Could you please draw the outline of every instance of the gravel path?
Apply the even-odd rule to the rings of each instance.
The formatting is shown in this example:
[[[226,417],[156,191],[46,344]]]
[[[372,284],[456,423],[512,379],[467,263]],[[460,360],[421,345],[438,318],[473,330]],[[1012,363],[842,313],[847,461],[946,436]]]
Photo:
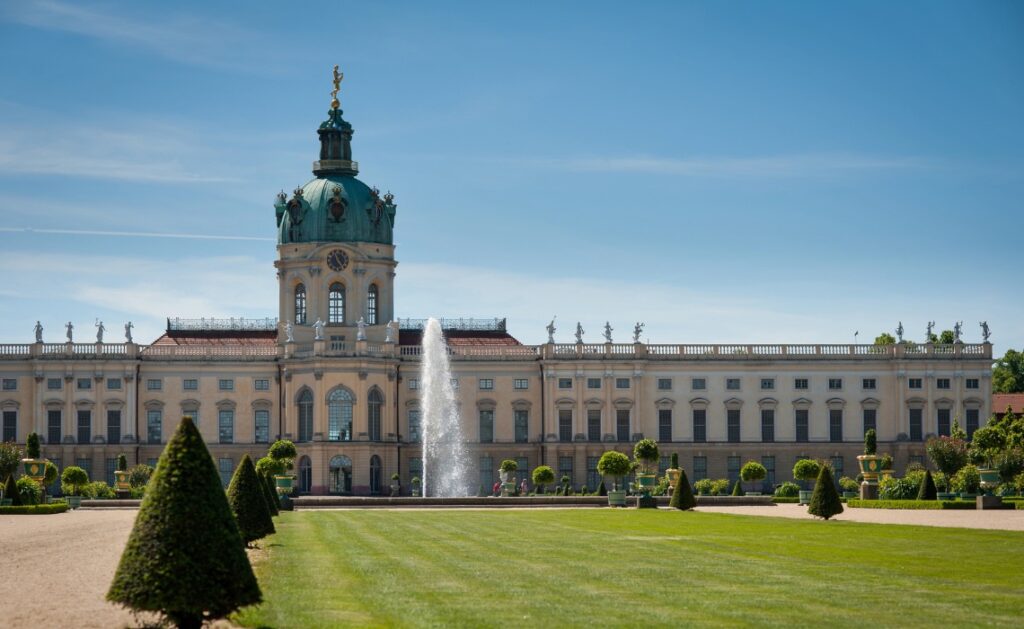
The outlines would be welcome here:
[[[986,511],[964,510],[908,510],[853,508],[844,506],[844,512],[832,519],[848,521],[883,524],[904,524],[929,526],[1024,531],[1024,510],[990,510]],[[794,504],[780,504],[773,506],[728,507],[699,507],[698,511],[760,516],[769,516],[799,519],[814,519],[807,512],[807,507]]]
[[[137,514],[137,510],[81,510],[55,515],[0,515],[0,547],[3,559],[4,583],[0,590],[0,627],[60,627],[103,628],[137,626],[145,619],[137,620],[123,608],[106,603],[104,599]]]

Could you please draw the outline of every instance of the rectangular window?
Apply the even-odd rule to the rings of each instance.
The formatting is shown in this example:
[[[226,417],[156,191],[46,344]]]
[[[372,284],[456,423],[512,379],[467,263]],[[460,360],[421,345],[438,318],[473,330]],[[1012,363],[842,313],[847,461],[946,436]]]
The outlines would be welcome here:
[[[599,457],[595,456],[587,456],[587,479],[586,481],[588,490],[592,492],[596,491],[602,480],[602,478],[597,468]]]
[[[255,411],[254,420],[255,423],[254,436],[255,443],[269,443],[270,431],[270,411],[265,409],[259,409]]]
[[[775,434],[774,425],[774,409],[761,409],[761,422],[762,442],[773,442]]]
[[[494,414],[493,410],[479,410],[479,439],[480,443],[492,443],[494,439],[493,433],[494,427]]]
[[[234,425],[234,410],[219,410],[218,415],[219,442],[223,444],[228,444],[233,443]]]
[[[521,483],[525,480],[528,486],[531,481],[530,475],[529,461],[527,457],[516,457],[517,468],[516,477],[517,482]]]
[[[492,491],[495,478],[493,470],[493,461],[490,456],[482,456],[479,460],[479,476],[481,491],[489,495]]]
[[[979,409],[974,408],[970,408],[965,410],[966,421],[966,425],[965,429],[969,439],[973,437],[974,432],[979,428]]]
[[[672,378],[658,378],[658,390],[667,391],[672,389]]]
[[[81,457],[75,459],[75,465],[83,469],[87,473],[92,481],[92,469],[91,471],[92,458]]]
[[[865,434],[869,430],[873,429],[877,431],[877,413],[876,409],[863,409],[863,429],[862,433]]]
[[[270,391],[270,383],[269,379],[254,379],[254,390],[259,391]]]
[[[121,439],[121,409],[107,409],[107,444],[119,444]]]
[[[979,379],[975,378],[967,378],[965,381],[965,388],[974,390],[979,389]]]
[[[77,410],[77,443],[83,445],[91,443],[91,410]]]
[[[670,442],[673,440],[672,421],[672,409],[658,409],[659,431],[659,442]]]
[[[572,378],[558,378],[558,389],[572,389]]]
[[[829,414],[830,437],[830,441],[835,442],[841,442],[843,439],[843,411],[840,409],[830,409]]]
[[[17,411],[3,411],[2,416],[2,434],[0,434],[0,439],[4,442],[13,442],[17,441]]]
[[[183,390],[190,391],[198,390],[198,379],[183,379]],[[160,382],[158,381],[152,381],[155,382]],[[159,386],[156,387],[159,388]]]
[[[479,381],[479,390],[493,390],[494,386],[494,382],[493,379],[485,379],[481,378]]]
[[[692,390],[706,390],[706,378],[691,378],[691,386]]]
[[[617,409],[616,414],[616,426],[617,440],[621,442],[628,442],[630,439],[630,410],[626,409]]]
[[[108,390],[122,390],[122,378],[107,378],[106,382]]]
[[[862,389],[867,390],[876,390],[876,379],[870,378],[872,379],[862,379]]]
[[[62,437],[62,412],[59,410],[48,410],[47,415],[47,444],[60,444]]]
[[[148,443],[153,444],[160,444],[162,439],[162,412],[159,410],[151,410],[147,412],[147,431]]]
[[[230,458],[218,458],[218,469],[223,487],[227,488],[230,483],[234,471],[233,460]]]
[[[61,378],[47,378],[47,390],[61,390],[62,388],[63,382]]]
[[[7,391],[17,391],[17,378],[3,378],[2,381],[2,390]]]
[[[601,378],[587,378],[587,389],[601,389]]]
[[[741,457],[732,455],[727,457],[727,476],[731,486],[733,486],[739,479]]]
[[[616,378],[616,389],[630,389],[630,378]]]
[[[761,390],[774,390],[775,386],[775,378],[762,378],[760,382],[761,382]]]
[[[420,409],[409,409],[407,417],[408,419],[408,440],[412,443],[418,443],[421,439],[421,413]]]
[[[147,379],[146,383],[146,387],[148,391],[158,391],[162,389],[162,381],[159,379]]]
[[[950,409],[946,408],[937,409],[937,434],[940,436],[950,436]]]
[[[764,491],[770,491],[774,486],[776,481],[775,456],[768,455],[766,456],[762,456],[762,464],[766,469],[767,473],[764,482]]]
[[[422,458],[410,458],[408,461],[408,479],[411,483],[412,478],[418,478],[422,481]]]
[[[234,391],[234,383],[233,379],[218,379],[218,389],[221,391]]]
[[[741,382],[739,378],[726,378],[726,390],[740,390],[740,384]]]
[[[741,436],[741,424],[740,409],[727,409],[727,440],[730,442],[740,442]]]
[[[602,413],[600,409],[588,409],[587,414],[588,441],[596,442],[601,440],[601,415]]]
[[[105,458],[105,480],[108,485],[112,487],[116,481],[114,472],[115,472],[117,464],[117,457],[113,458]]]
[[[908,385],[910,389],[922,389],[923,382],[921,378],[908,378]]]
[[[573,437],[572,424],[572,409],[560,409],[558,413],[558,428],[559,440],[563,442],[571,442]]]
[[[515,378],[514,381],[514,390],[527,390],[529,387],[529,380],[525,378]]]
[[[806,378],[795,378],[794,381],[794,390],[807,390],[809,387],[809,380]]]
[[[529,421],[529,411],[524,409],[514,410],[514,419],[515,441],[518,443],[524,443],[528,441]]]
[[[706,409],[695,409],[692,411],[693,425],[693,441],[699,443],[706,442],[707,438],[706,427]]]
[[[707,478],[707,456],[693,456],[693,482]]]
[[[77,382],[77,390],[92,390],[92,382],[91,378],[78,378],[76,382]]]
[[[562,477],[568,476],[570,480],[570,484],[573,484],[574,479],[573,470],[573,456],[558,456],[558,478],[556,478],[556,483],[561,483]]]
[[[809,442],[809,413],[808,409],[795,409],[795,433],[797,442]]]
[[[951,382],[949,378],[937,378],[936,381],[936,388],[943,390],[949,390],[951,387]]]
[[[923,441],[923,410],[919,408],[913,408],[909,410],[909,425],[910,433],[909,437],[911,441]]]
[[[830,378],[828,381],[828,386],[829,390],[842,390],[842,379],[838,378]]]
[[[408,390],[419,390],[419,378],[408,378]]]
[[[658,476],[664,476],[671,463],[671,457],[668,455],[663,455],[659,457]]]

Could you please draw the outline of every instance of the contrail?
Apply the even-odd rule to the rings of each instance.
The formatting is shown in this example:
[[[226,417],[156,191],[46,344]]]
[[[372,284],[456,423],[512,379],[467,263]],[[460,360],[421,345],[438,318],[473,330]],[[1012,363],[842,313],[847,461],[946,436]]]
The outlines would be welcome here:
[[[154,238],[195,239],[204,240],[222,240],[276,242],[275,238],[262,237],[198,234],[149,232],[135,232],[88,230],[51,229],[0,227],[0,233],[26,233],[94,236],[129,237]]]

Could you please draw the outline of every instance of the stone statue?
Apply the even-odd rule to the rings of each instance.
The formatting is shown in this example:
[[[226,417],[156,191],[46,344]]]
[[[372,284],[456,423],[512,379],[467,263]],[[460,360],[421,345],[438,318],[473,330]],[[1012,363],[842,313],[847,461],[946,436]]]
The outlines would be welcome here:
[[[926,339],[926,343],[932,343],[932,338],[933,334],[932,331],[935,325],[935,321],[931,321],[927,323]]]
[[[294,343],[294,326],[292,322],[288,320],[285,325],[286,343]]]
[[[360,317],[357,323],[357,334],[356,341],[366,341],[366,329],[367,325],[363,317]]]
[[[633,334],[633,343],[640,343],[640,336],[642,332],[645,325],[643,322],[637,322],[634,327]]]
[[[556,330],[555,323],[557,316],[554,316],[551,321],[546,327],[546,330],[548,334],[548,344],[554,344],[554,335]]]
[[[335,65],[333,69],[333,86],[334,88],[331,93],[332,100],[331,105],[332,109],[339,109],[340,103],[337,98],[337,95],[340,89],[340,85],[344,76],[343,72],[339,72],[339,66]]]
[[[319,317],[313,324],[315,335],[314,340],[323,340],[323,336],[325,324]]]
[[[583,344],[583,337],[584,331],[582,327],[580,322],[578,322],[576,328],[575,336],[577,344]]]
[[[612,333],[613,329],[610,325],[610,322],[606,321],[606,323],[604,327],[604,331],[603,335],[606,343],[613,343],[612,337]]]
[[[392,344],[397,342],[396,335],[397,322],[391,321],[386,324],[386,332],[385,343],[389,343]]]
[[[990,329],[987,321],[983,321],[979,323],[979,324],[982,329],[982,334],[984,342],[989,342],[990,334]]]
[[[133,324],[130,320],[124,325],[125,334],[125,338],[127,343],[132,343],[133,341],[132,334]]]
[[[43,343],[43,327],[38,319],[34,329],[35,335],[35,343]]]
[[[73,342],[73,331],[74,327],[70,320],[66,325],[66,330],[67,342]]]
[[[957,343],[961,342],[962,325],[962,321],[959,321],[954,324],[954,342]]]
[[[103,343],[103,336],[105,331],[105,327],[102,321],[97,321],[95,325],[97,329],[97,333],[96,342],[99,343]]]
[[[902,322],[900,321],[896,330],[897,338],[897,342],[902,343],[903,341],[904,327],[902,326]]]

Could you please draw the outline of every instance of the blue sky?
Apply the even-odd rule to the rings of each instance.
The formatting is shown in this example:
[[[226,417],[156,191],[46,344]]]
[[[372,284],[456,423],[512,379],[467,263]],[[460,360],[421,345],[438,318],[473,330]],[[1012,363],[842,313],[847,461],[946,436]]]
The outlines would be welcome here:
[[[966,341],[980,340],[979,320],[989,320],[997,352],[1024,345],[1021,239],[1024,225],[1024,5],[1015,2],[829,3],[559,3],[555,6],[483,3],[267,3],[241,11],[230,5],[41,1],[4,4],[0,11],[0,289],[0,341],[29,342],[35,320],[42,319],[48,340],[63,340],[61,325],[70,318],[84,339],[98,317],[115,333],[130,318],[143,342],[161,333],[164,316],[276,316],[273,196],[307,181],[318,150],[315,132],[329,105],[330,67],[337,62],[345,73],[341,97],[363,181],[396,193],[399,316],[509,316],[510,330],[525,342],[542,342],[546,320],[557,314],[562,341],[580,319],[593,342],[608,319],[624,341],[635,320],[645,321],[649,342],[828,342],[867,341],[903,321],[909,338],[920,339],[930,319],[942,330],[963,319]]]

